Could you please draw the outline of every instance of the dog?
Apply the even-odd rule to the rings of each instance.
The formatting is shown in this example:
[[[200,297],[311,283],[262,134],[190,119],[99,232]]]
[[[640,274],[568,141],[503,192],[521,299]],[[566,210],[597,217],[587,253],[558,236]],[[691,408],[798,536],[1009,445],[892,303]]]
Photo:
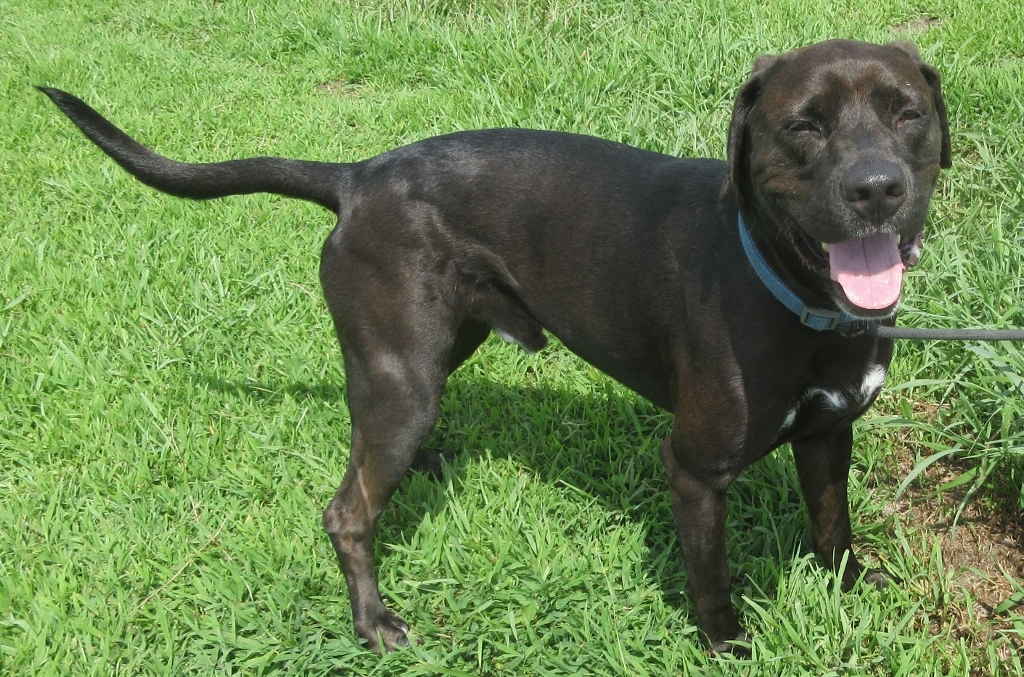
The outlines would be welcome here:
[[[411,465],[436,461],[420,448],[436,421],[447,377],[493,332],[531,352],[546,346],[545,329],[580,357],[675,416],[673,427],[660,448],[700,635],[712,651],[745,653],[748,643],[731,602],[725,535],[726,488],[743,469],[781,445],[790,443],[810,518],[815,552],[849,590],[858,579],[884,587],[886,574],[863,568],[853,552],[847,493],[853,422],[871,406],[884,382],[893,346],[870,328],[894,323],[905,268],[917,263],[928,206],[941,169],[951,165],[950,135],[938,72],[909,44],[876,45],[835,39],[755,61],[735,100],[727,142],[727,160],[681,159],[587,136],[516,129],[471,131],[430,138],[354,164],[336,164],[263,157],[210,164],[175,163],[137,143],[77,98],[55,89],[41,88],[87,137],[138,179],[160,191],[195,200],[266,191],[315,202],[336,213],[339,221],[322,248],[319,276],[342,350],[352,426],[350,466],[322,518],[349,588],[355,630],[377,653],[406,645],[408,625],[382,602],[372,558],[378,518]]]

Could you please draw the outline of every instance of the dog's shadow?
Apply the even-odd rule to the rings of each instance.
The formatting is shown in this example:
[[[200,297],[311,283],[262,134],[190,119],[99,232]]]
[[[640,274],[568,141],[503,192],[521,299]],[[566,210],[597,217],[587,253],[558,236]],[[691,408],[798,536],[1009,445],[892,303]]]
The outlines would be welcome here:
[[[512,387],[494,379],[479,369],[461,370],[449,378],[437,426],[424,446],[443,451],[446,458],[442,479],[411,470],[380,520],[378,542],[411,543],[426,515],[432,519],[445,511],[450,497],[445,484],[450,481],[457,496],[469,470],[483,452],[518,465],[542,482],[572,487],[580,498],[635,522],[646,536],[643,570],[655,581],[670,607],[689,606],[683,594],[686,578],[674,527],[666,479],[659,456],[660,443],[671,428],[672,416],[598,373],[586,391],[552,385],[542,378],[528,387]],[[730,561],[737,584],[735,594],[744,594],[744,580],[766,593],[775,586],[780,568],[785,571],[793,557],[807,552],[807,520],[800,502],[798,482],[789,454],[776,452],[743,472],[730,488],[727,531]],[[229,382],[209,376],[202,379],[211,389],[273,402],[285,397],[345,403],[344,385],[334,383],[273,385]]]

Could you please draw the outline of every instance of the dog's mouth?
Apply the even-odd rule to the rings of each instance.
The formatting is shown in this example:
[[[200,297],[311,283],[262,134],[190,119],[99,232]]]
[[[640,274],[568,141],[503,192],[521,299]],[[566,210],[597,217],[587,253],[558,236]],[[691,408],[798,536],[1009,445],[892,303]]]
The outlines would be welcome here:
[[[880,311],[893,307],[900,298],[904,271],[918,262],[922,245],[922,234],[903,236],[889,233],[880,233],[833,243],[817,242],[801,230],[797,232],[797,249],[807,265],[836,283],[851,306],[866,311]]]

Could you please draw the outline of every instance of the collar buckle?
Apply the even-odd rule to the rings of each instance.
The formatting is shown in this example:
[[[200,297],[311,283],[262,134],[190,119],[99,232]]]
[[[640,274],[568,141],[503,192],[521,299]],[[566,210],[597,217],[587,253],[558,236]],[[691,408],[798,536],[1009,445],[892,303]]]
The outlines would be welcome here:
[[[842,323],[842,314],[837,312],[807,307],[805,306],[800,314],[800,320],[802,324],[818,331],[830,331],[835,329]]]

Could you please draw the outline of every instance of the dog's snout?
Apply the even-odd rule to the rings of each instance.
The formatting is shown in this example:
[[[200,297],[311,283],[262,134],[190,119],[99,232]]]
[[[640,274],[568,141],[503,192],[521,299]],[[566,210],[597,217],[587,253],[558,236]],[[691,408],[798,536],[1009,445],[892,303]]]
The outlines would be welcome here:
[[[851,208],[861,217],[875,223],[879,223],[896,213],[906,199],[906,179],[902,170],[892,162],[874,161],[859,163],[848,170],[842,181],[842,193]]]

